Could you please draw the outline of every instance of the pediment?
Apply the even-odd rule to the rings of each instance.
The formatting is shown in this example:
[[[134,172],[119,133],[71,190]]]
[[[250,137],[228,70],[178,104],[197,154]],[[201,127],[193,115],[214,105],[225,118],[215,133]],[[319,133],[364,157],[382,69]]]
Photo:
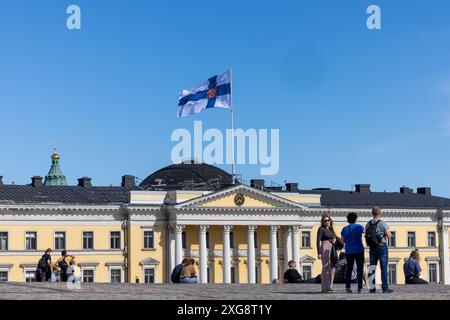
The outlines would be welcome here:
[[[300,204],[280,197],[267,192],[244,185],[237,185],[222,190],[181,203],[174,207],[178,209],[206,207],[215,208],[219,207],[222,208],[299,208],[306,208]]]

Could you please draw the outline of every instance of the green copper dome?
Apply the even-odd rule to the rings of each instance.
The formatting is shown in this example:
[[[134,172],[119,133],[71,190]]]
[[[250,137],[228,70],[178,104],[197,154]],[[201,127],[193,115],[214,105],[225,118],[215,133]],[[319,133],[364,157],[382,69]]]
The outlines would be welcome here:
[[[66,178],[62,172],[59,163],[60,157],[55,148],[53,153],[51,157],[52,163],[51,167],[48,174],[45,178],[44,185],[47,186],[67,186],[67,183]]]

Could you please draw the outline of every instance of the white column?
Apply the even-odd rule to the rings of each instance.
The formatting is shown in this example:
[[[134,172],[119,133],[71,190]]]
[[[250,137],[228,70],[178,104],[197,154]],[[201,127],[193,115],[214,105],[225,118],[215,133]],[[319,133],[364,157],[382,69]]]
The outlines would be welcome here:
[[[169,267],[168,274],[169,284],[170,282],[170,278],[172,271],[175,267],[176,266],[175,249],[176,248],[175,243],[175,234],[174,229],[172,225],[169,225],[168,228],[168,251]]]
[[[270,236],[270,278],[271,283],[274,279],[278,279],[278,257],[277,238],[277,234],[279,227],[280,226],[273,225],[272,227],[271,225]]]
[[[184,253],[183,255],[182,240],[182,232],[184,228],[184,225],[176,225],[174,226],[175,232],[175,264],[180,264],[183,259]]]
[[[286,226],[285,228],[284,226],[284,267],[285,269],[288,267],[288,263],[291,259],[292,261],[292,241],[291,230],[290,226]]]
[[[232,228],[232,226],[228,225],[224,225],[223,230],[223,259],[222,263],[223,273],[223,283],[231,283],[231,258],[230,237],[230,232]]]
[[[297,269],[300,273],[300,268],[299,249],[299,232],[300,226],[297,225],[292,227],[292,251],[293,249],[292,256],[294,257],[291,259],[295,261],[297,266]]]
[[[199,254],[199,261],[200,283],[207,283],[208,281],[207,277],[208,259],[208,252],[206,234],[208,227],[207,225],[200,225],[199,240],[200,247]]]
[[[256,283],[256,270],[255,259],[256,261],[255,252],[255,244],[254,233],[256,229],[256,226],[252,225],[248,225],[247,250],[247,256],[248,278],[248,284],[252,284]]]
[[[441,229],[441,237],[442,241],[441,246],[441,256],[442,262],[441,266],[442,270],[442,283],[446,285],[450,285],[450,272],[449,239],[449,230],[450,226],[443,225]]]

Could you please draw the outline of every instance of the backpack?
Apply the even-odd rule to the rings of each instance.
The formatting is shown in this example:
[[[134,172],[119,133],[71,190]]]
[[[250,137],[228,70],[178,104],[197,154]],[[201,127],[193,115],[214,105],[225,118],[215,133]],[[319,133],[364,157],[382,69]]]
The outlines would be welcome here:
[[[62,272],[65,273],[66,273],[67,269],[68,269],[68,265],[66,261],[65,262],[65,257],[60,261],[58,262],[58,266],[60,267]]]
[[[373,224],[370,222],[369,221],[369,225],[366,230],[365,237],[366,242],[369,247],[378,247],[381,242],[381,240],[379,236],[377,234],[377,229],[378,223],[382,220],[378,220],[375,224]]]
[[[38,269],[45,269],[47,265],[46,257],[47,256],[43,255],[38,262],[37,270]]]

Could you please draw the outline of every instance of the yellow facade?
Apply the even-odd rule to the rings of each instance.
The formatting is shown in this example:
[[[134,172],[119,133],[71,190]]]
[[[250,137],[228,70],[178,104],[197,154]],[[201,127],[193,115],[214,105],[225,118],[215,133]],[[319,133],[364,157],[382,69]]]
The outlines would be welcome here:
[[[287,266],[285,233],[294,223],[299,229],[298,239],[300,270],[311,268],[311,277],[321,273],[321,262],[317,260],[316,235],[321,215],[329,212],[336,222],[335,229],[339,233],[346,224],[345,215],[353,209],[323,209],[317,206],[311,209],[301,203],[317,203],[317,197],[287,193],[285,198],[279,195],[272,195],[246,187],[240,187],[217,194],[193,192],[182,192],[169,194],[145,192],[132,192],[129,205],[107,206],[100,208],[82,207],[56,208],[50,204],[23,208],[0,204],[0,233],[7,234],[8,249],[0,252],[0,271],[7,272],[9,281],[23,282],[27,272],[32,272],[45,249],[55,247],[55,232],[65,232],[66,250],[75,256],[82,269],[93,270],[95,282],[111,282],[112,270],[121,270],[121,282],[139,283],[146,281],[146,270],[152,269],[155,283],[168,283],[170,271],[174,263],[170,258],[169,225],[174,224],[183,224],[186,244],[184,251],[197,260],[197,269],[199,273],[198,255],[200,239],[199,225],[208,225],[208,264],[209,282],[223,283],[223,225],[232,225],[233,238],[231,263],[234,278],[231,282],[248,283],[247,243],[248,225],[256,225],[256,265],[257,269],[256,282],[268,283],[272,281],[270,271],[270,241],[272,225],[280,226],[278,233],[278,277],[282,278],[282,273]],[[386,220],[396,236],[396,246],[390,249],[390,264],[395,267],[395,283],[404,283],[403,264],[413,247],[408,246],[408,232],[415,232],[415,247],[419,248],[422,258],[421,264],[423,279],[428,279],[429,268],[436,268],[437,280],[439,282],[441,268],[438,224],[433,211],[425,210],[409,217],[405,213],[390,209],[385,211]],[[37,250],[26,250],[26,232],[37,232]],[[83,232],[93,232],[93,249],[83,249]],[[120,248],[111,248],[111,232],[120,232]],[[362,225],[370,218],[370,209],[357,209]],[[152,234],[153,248],[145,248],[145,232]],[[246,203],[239,205],[235,204],[236,193],[244,195]],[[309,245],[303,246],[302,235],[309,232]],[[429,246],[429,233],[435,233],[435,246]],[[54,262],[59,256],[59,250],[55,250],[53,256]],[[167,199],[171,199],[171,206],[162,206]],[[368,265],[368,253],[366,249],[366,260]]]

